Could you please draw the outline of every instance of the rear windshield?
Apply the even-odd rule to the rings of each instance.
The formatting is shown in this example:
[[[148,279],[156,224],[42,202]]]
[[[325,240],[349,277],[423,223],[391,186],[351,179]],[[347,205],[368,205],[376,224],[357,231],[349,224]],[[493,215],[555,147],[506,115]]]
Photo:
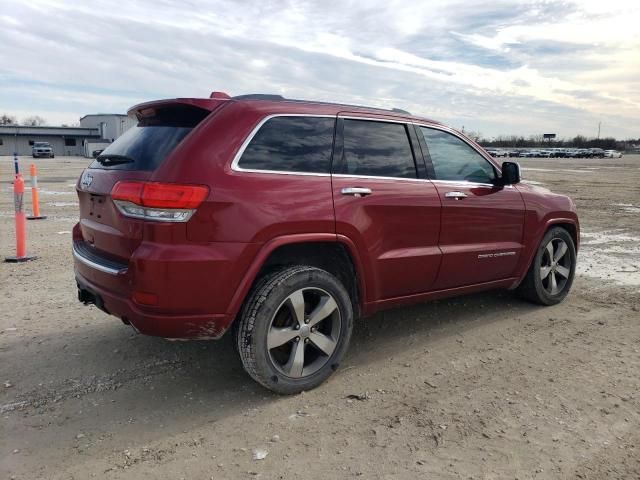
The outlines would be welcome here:
[[[89,168],[100,169],[154,171],[192,130],[199,123],[211,112],[192,106],[176,105],[153,111],[151,115],[139,119],[138,124],[128,130],[107,147],[91,164]]]

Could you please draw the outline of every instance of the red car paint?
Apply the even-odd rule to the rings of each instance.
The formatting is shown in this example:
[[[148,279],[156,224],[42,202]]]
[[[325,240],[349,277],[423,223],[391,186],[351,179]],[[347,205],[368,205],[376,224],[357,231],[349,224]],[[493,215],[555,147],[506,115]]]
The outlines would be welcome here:
[[[569,198],[526,184],[503,186],[434,180],[427,178],[413,180],[338,175],[280,174],[233,170],[232,161],[259,122],[275,114],[312,115],[374,119],[436,127],[463,139],[500,171],[493,158],[466,136],[438,123],[402,113],[342,105],[262,99],[234,99],[218,93],[209,99],[179,99],[150,102],[133,107],[130,112],[142,119],[167,106],[186,104],[210,112],[171,152],[157,168],[148,171],[87,169],[76,186],[80,202],[80,221],[73,229],[74,247],[83,246],[85,254],[75,255],[75,269],[81,301],[92,303],[133,325],[141,333],[171,338],[218,338],[231,326],[264,263],[275,250],[283,245],[325,242],[343,244],[351,259],[357,277],[359,312],[367,316],[383,308],[494,288],[515,288],[523,278],[545,231],[553,224],[565,224],[578,244],[579,226],[574,204]],[[167,223],[123,216],[110,195],[117,181],[140,181],[207,186],[209,194],[187,222]],[[340,195],[342,188],[369,188],[375,193],[364,197]],[[463,201],[444,196],[452,188],[468,195]],[[95,267],[99,264],[122,266],[115,274]]]

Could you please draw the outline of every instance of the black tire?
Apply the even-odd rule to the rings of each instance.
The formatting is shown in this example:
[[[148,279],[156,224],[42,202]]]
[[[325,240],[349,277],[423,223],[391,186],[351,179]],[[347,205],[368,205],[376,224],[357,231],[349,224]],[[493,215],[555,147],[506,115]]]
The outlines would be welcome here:
[[[517,292],[520,296],[534,303],[548,306],[560,303],[569,294],[575,274],[576,264],[576,256],[575,245],[573,239],[567,230],[561,227],[553,227],[547,231],[542,240],[526,275],[520,286],[518,287]],[[561,260],[564,264],[557,264],[561,267],[568,268],[569,272],[568,276],[565,278],[555,271],[556,266],[551,272],[555,279],[560,277],[564,280],[562,286],[557,293],[552,293],[552,289],[549,284],[549,280],[543,279],[541,269],[546,268],[546,263],[550,256],[546,248],[551,242],[558,243],[563,242],[568,247],[565,256]]]
[[[279,394],[293,394],[312,389],[324,382],[337,368],[348,347],[353,327],[353,311],[352,304],[346,289],[338,279],[326,271],[310,266],[291,266],[265,276],[255,285],[244,304],[235,330],[238,351],[245,370],[256,381],[265,387]],[[306,312],[314,308],[313,298],[316,291],[319,299],[328,302],[324,295],[333,300],[336,306],[331,314],[311,328],[311,334],[307,325],[296,325],[296,315],[286,302],[299,291],[304,298],[305,324],[314,312]],[[300,331],[299,336],[277,347],[267,348],[268,337],[274,323],[287,315],[292,325],[283,327],[289,332],[294,328]],[[283,370],[287,365],[280,364],[274,356],[288,357],[290,363],[294,358],[296,348],[302,348],[304,361],[316,358],[309,366],[310,373],[305,376],[303,369],[297,377],[288,376]],[[333,340],[333,349],[331,355],[325,355],[315,344],[312,336],[319,334],[324,325],[330,325],[331,333],[327,336]]]

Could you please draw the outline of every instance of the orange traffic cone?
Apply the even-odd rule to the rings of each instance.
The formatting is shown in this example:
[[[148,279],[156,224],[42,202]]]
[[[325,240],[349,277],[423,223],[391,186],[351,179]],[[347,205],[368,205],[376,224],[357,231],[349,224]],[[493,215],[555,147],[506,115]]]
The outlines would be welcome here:
[[[37,169],[35,164],[31,164],[30,167],[31,185],[32,207],[32,215],[27,217],[28,220],[34,220],[45,219],[48,217],[44,215],[40,215],[39,198],[38,186],[37,179]]]
[[[12,257],[6,257],[4,262],[13,262],[11,263],[31,261],[37,257],[26,255],[26,227],[25,214],[23,210],[24,181],[20,173],[16,173],[14,181],[14,192],[15,214],[16,251],[16,256]]]

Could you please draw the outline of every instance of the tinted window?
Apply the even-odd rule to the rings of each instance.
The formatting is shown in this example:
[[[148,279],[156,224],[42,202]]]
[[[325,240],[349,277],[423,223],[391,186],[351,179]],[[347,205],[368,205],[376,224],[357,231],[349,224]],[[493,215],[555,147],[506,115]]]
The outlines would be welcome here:
[[[197,124],[205,118],[210,112],[199,108],[190,106],[175,105],[156,110],[146,117],[140,118],[138,124],[128,130],[105,149],[89,167],[93,168],[127,170],[155,170]]]
[[[271,118],[260,128],[244,151],[239,162],[239,167],[247,169],[296,172],[329,173],[333,141],[335,118],[285,116]]]
[[[354,175],[411,178],[417,178],[415,164],[405,125],[397,123],[390,123],[360,120],[352,120],[346,119],[344,123],[344,159],[341,173]]]
[[[435,173],[435,178],[442,180],[454,180],[484,183],[491,183],[495,178],[495,172],[492,165],[469,145],[453,135],[442,131],[421,127],[427,146],[428,151]]]

